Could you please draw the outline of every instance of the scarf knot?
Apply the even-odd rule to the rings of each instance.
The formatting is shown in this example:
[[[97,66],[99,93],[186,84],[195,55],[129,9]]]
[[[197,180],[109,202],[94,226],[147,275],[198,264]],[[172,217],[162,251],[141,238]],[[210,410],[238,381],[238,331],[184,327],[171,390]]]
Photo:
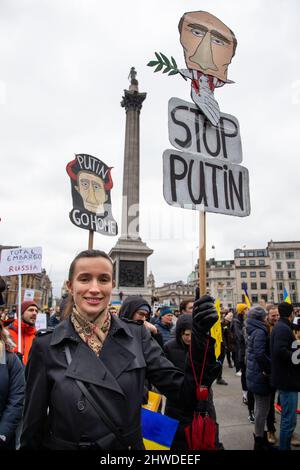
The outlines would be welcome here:
[[[99,356],[110,327],[111,321],[111,317],[108,311],[104,310],[94,321],[90,321],[80,312],[74,307],[71,317],[71,321],[73,325],[75,330],[82,340],[94,351],[97,356]]]

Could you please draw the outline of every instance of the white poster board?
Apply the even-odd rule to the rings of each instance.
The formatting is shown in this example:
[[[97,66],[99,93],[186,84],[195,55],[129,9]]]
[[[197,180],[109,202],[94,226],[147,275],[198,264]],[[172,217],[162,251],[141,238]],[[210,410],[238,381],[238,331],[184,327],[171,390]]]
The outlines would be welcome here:
[[[34,299],[35,290],[33,289],[25,289],[24,294],[23,301],[33,301]]]
[[[40,273],[42,270],[42,247],[31,247],[29,248],[18,248],[8,249],[2,250],[1,254],[0,269],[0,275],[5,276],[14,275],[29,274]]]
[[[35,325],[35,328],[38,330],[42,330],[47,329],[47,314],[43,313],[38,313]]]

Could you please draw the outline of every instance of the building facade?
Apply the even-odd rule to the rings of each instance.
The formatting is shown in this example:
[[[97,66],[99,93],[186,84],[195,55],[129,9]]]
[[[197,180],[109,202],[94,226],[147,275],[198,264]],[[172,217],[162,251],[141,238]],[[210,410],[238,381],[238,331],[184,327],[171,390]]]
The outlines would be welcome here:
[[[44,268],[41,273],[33,274],[27,274],[22,275],[22,284],[21,298],[23,302],[26,291],[33,291],[33,299],[37,304],[40,309],[48,308],[52,306],[52,285],[51,281],[48,276]],[[11,307],[18,304],[18,276],[3,276],[4,281],[5,280],[7,288],[4,294],[5,305],[10,308]]]
[[[276,242],[270,241],[268,244],[268,250],[270,259],[272,287],[272,291],[275,302],[282,302],[284,299],[284,288],[286,288],[292,303],[299,303],[300,297],[299,298],[300,288],[300,241],[293,241],[289,242],[285,241],[281,242]]]
[[[243,293],[243,285],[246,284],[246,287],[251,304],[257,304],[262,298],[267,302],[272,302],[272,285],[270,261],[268,249],[236,249],[234,252],[234,258],[236,282],[237,303],[244,301]]]
[[[252,305],[258,304],[263,299],[267,303],[281,303],[284,299],[284,288],[286,289],[293,304],[300,304],[300,241],[290,241],[276,242],[270,241],[266,248],[244,249],[234,249],[234,260],[221,260],[209,259],[206,264],[206,278],[207,293],[215,298],[219,298],[222,307],[231,308],[238,303],[245,301],[243,288],[246,287]],[[175,283],[167,283],[155,289],[155,295],[164,300],[168,299],[178,305],[185,298],[193,298],[195,287],[198,283],[198,276],[199,268],[197,263],[194,270],[188,277],[188,283],[184,284],[181,280]]]
[[[207,261],[206,265],[207,287],[207,291],[212,297],[220,299],[221,306],[228,308],[233,308],[237,302],[236,283],[236,277],[234,261],[232,260],[220,260],[218,261],[212,258]]]
[[[171,283],[165,283],[160,287],[156,287],[154,290],[154,295],[156,302],[162,305],[164,304],[179,309],[180,303],[184,300],[194,300],[194,285],[190,284],[186,284],[182,281],[178,281]]]

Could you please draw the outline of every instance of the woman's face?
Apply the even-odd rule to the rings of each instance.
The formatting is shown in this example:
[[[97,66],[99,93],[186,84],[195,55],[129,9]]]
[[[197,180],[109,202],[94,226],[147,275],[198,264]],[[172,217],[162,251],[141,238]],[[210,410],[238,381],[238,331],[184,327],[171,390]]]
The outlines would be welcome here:
[[[109,303],[112,290],[115,284],[113,280],[112,265],[106,258],[100,257],[94,258],[81,258],[76,261],[75,268],[72,280],[67,283],[69,290],[73,297],[77,309],[89,319],[91,320],[98,316],[99,313],[106,309]]]

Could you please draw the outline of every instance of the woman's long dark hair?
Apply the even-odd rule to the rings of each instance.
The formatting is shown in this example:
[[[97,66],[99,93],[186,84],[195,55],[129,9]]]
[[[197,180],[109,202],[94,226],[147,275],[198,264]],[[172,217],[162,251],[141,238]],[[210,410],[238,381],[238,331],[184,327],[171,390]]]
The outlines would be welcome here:
[[[71,281],[73,280],[74,273],[77,261],[82,258],[94,258],[101,257],[106,259],[113,265],[112,259],[103,251],[99,250],[89,249],[90,250],[85,250],[79,253],[73,260],[71,264],[69,269],[68,280]],[[62,313],[62,318],[65,319],[70,315],[73,309],[74,305],[73,296],[69,293],[65,307]]]

